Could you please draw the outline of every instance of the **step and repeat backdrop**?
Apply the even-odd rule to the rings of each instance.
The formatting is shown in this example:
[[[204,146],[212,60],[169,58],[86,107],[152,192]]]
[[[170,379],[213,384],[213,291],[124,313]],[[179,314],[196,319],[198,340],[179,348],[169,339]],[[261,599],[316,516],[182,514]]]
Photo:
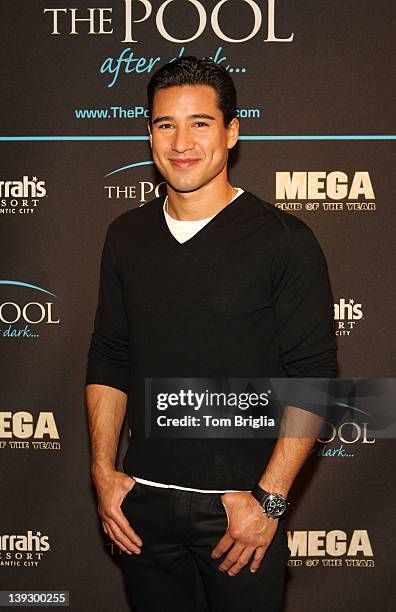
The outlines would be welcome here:
[[[314,230],[327,258],[333,290],[340,378],[392,380],[395,372],[394,279],[394,240],[396,219],[393,186],[395,160],[393,64],[394,50],[394,4],[388,0],[163,0],[76,0],[0,0],[1,59],[0,274],[0,343],[1,365],[0,448],[0,590],[69,591],[69,605],[75,611],[129,611],[119,564],[119,552],[103,534],[90,477],[89,442],[84,395],[86,357],[97,300],[100,256],[106,229],[111,220],[130,208],[147,205],[165,189],[152,163],[145,122],[147,114],[146,85],[152,73],[169,60],[188,54],[211,58],[228,69],[237,87],[241,138],[230,158],[230,182],[303,219]],[[338,426],[328,422],[292,489],[286,612],[393,610],[395,475],[394,440],[351,421]],[[119,466],[127,445],[124,429],[119,456]]]

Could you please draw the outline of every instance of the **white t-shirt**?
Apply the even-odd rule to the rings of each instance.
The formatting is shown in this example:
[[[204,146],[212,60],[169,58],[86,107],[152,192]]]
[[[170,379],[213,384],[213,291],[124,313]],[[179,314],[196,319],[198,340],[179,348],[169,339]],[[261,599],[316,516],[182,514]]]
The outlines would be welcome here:
[[[194,220],[179,220],[175,219],[168,214],[166,210],[167,197],[166,196],[163,206],[164,213],[167,224],[171,232],[178,241],[182,243],[189,239],[210,221],[215,215],[204,219]],[[237,192],[231,201],[235,200],[244,190],[240,188],[237,188]]]

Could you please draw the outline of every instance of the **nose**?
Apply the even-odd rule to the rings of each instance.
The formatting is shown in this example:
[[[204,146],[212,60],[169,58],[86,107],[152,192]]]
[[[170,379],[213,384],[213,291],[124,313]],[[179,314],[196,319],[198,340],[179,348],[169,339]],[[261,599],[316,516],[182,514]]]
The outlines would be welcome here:
[[[189,130],[183,127],[179,127],[175,129],[174,136],[172,143],[172,149],[180,153],[192,149],[194,146],[192,135]]]

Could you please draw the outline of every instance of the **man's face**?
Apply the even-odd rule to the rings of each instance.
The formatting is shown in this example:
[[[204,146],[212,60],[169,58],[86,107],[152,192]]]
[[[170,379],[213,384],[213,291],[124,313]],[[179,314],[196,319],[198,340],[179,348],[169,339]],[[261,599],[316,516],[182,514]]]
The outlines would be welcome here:
[[[193,86],[184,85],[171,87],[157,91],[154,97],[152,115],[152,129],[148,126],[154,164],[166,181],[175,191],[188,192],[194,191],[209,183],[222,173],[226,173],[228,152],[238,140],[239,122],[235,117],[225,129],[222,112],[217,105],[217,95],[213,87],[206,85]]]

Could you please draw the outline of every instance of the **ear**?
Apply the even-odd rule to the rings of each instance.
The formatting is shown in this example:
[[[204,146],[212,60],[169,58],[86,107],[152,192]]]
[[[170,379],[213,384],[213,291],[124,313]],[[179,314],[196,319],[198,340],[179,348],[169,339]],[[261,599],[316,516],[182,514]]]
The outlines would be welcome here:
[[[234,147],[238,140],[239,136],[239,121],[235,116],[230,122],[227,127],[227,145],[228,149],[232,149]]]
[[[148,119],[146,126],[147,124],[148,135],[149,133],[150,145],[152,149],[152,134],[150,126],[150,122]]]

